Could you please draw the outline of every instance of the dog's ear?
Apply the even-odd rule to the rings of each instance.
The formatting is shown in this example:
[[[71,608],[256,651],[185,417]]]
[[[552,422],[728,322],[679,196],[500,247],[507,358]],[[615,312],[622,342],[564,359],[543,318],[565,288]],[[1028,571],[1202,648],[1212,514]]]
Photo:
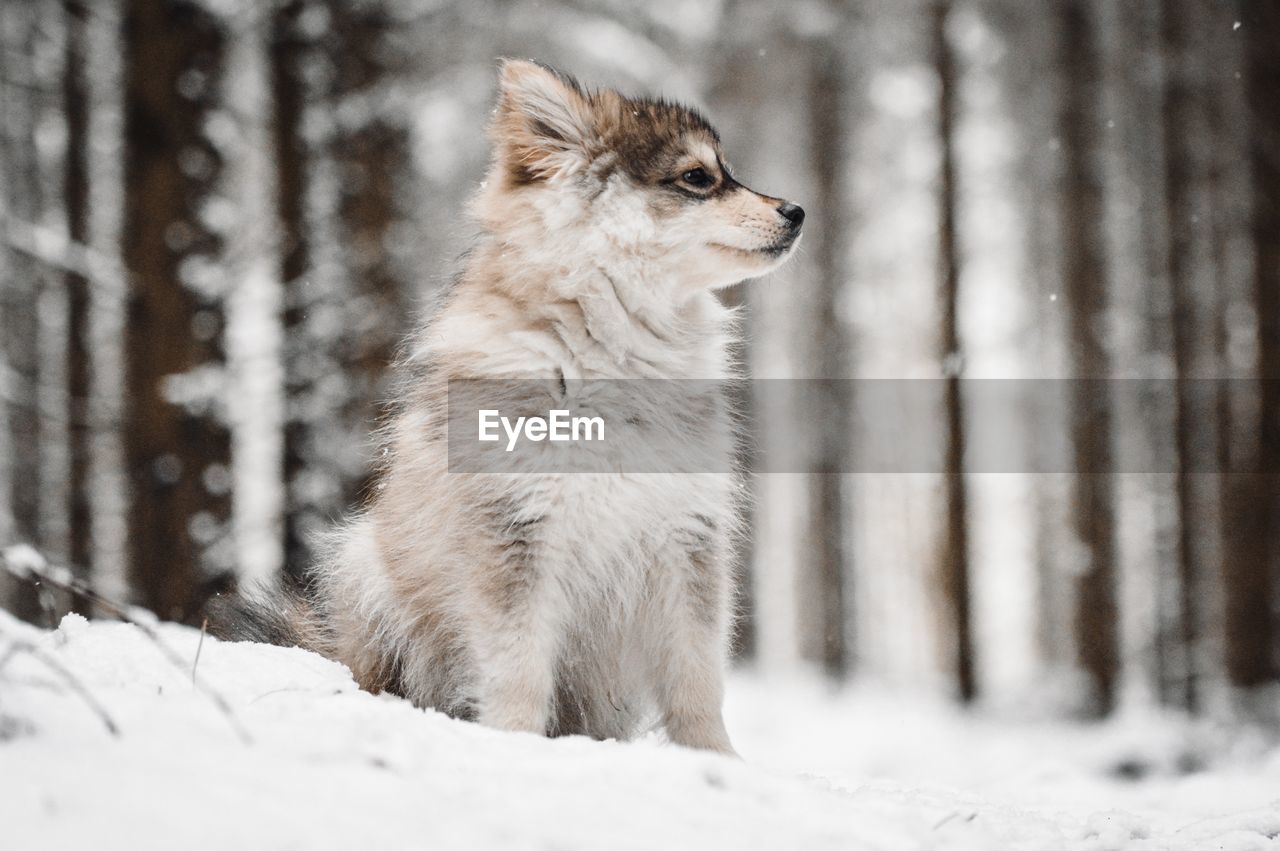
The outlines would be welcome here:
[[[501,66],[498,103],[492,133],[498,156],[515,184],[529,183],[579,171],[588,165],[592,132],[591,107],[587,97],[574,80],[540,64],[521,60],[504,60]]]

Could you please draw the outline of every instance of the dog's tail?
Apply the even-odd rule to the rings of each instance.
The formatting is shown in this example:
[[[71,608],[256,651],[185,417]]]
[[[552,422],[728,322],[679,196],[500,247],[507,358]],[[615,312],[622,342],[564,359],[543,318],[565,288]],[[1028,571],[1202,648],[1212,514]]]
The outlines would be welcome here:
[[[327,621],[312,589],[306,581],[286,572],[283,577],[271,586],[239,589],[214,596],[206,607],[209,633],[218,638],[230,641],[252,641],[288,647],[299,647],[324,654],[329,643]]]

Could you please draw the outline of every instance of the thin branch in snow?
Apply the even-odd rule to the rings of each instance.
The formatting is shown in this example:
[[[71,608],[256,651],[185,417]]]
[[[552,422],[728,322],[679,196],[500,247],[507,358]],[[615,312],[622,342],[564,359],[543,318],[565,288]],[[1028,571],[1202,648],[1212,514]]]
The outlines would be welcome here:
[[[200,636],[191,670],[191,678],[193,686],[198,682],[196,678],[198,665],[207,631],[208,619],[206,616],[202,622]]]
[[[67,568],[50,564],[34,549],[25,545],[15,545],[0,550],[0,565],[13,576],[26,582],[45,582],[57,588],[82,596],[113,616],[138,628],[175,668],[185,673],[188,666],[182,656],[165,643],[153,625],[156,619],[153,613],[138,607],[123,605],[104,597],[88,585],[74,576]],[[240,721],[223,695],[207,683],[193,677],[193,685],[196,690],[205,695],[227,719],[229,724],[244,743],[251,744],[253,740],[248,731]]]
[[[93,695],[91,691],[75,676],[73,672],[54,657],[35,645],[25,641],[14,641],[7,649],[4,655],[0,657],[0,673],[17,656],[24,653],[36,659],[61,677],[72,691],[84,701],[101,721],[111,735],[116,737],[120,735],[119,728],[105,708]]]
[[[972,811],[966,814],[959,811],[952,811],[933,825],[932,830],[937,831],[950,822],[957,818],[962,818],[965,823],[973,822],[977,815],[977,811]]]

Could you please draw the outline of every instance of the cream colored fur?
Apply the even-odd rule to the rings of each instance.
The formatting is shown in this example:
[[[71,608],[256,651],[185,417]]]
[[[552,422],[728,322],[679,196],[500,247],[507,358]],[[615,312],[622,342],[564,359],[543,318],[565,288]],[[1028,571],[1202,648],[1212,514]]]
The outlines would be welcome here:
[[[732,753],[720,712],[732,607],[727,548],[737,520],[738,482],[728,474],[475,475],[448,472],[442,421],[449,378],[611,379],[616,378],[721,378],[730,374],[726,352],[735,326],[712,290],[773,269],[788,253],[762,252],[786,231],[775,209],[780,202],[744,189],[696,204],[642,185],[616,165],[620,152],[601,141],[611,109],[630,103],[614,92],[587,95],[565,79],[533,63],[504,64],[494,129],[495,163],[473,209],[482,236],[445,304],[417,336],[405,365],[403,398],[388,434],[388,460],[370,505],[331,536],[327,555],[316,573],[317,610],[327,621],[327,652],[350,666],[364,687],[395,689],[417,703],[502,729],[625,739],[659,724],[676,744]],[[714,139],[697,133],[681,142],[695,162],[719,156]],[[517,185],[509,175],[512,156],[537,165],[533,180]],[[675,428],[656,416],[653,428]]]

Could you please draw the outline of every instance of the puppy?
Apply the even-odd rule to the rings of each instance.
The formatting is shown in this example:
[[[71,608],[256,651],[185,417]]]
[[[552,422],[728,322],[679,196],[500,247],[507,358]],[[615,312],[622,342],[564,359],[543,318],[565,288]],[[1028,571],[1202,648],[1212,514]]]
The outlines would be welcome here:
[[[731,629],[731,581],[728,548],[738,515],[738,482],[726,447],[722,465],[707,473],[619,472],[560,473],[515,467],[503,474],[459,472],[450,463],[450,380],[493,380],[496,408],[521,413],[581,402],[593,383],[619,379],[709,379],[697,393],[715,397],[717,382],[729,377],[730,314],[713,291],[770,271],[786,260],[799,242],[804,213],[798,206],[750,190],[729,174],[716,131],[698,112],[663,100],[628,97],[611,90],[587,91],[567,76],[530,61],[503,64],[491,131],[492,166],[471,208],[481,235],[441,308],[421,330],[401,367],[401,395],[387,432],[384,463],[368,505],[331,535],[304,588],[284,589],[238,602],[224,634],[302,645],[346,663],[364,689],[393,691],[415,703],[505,730],[626,739],[661,724],[673,743],[733,753],[722,719],[723,669]],[[713,418],[724,415],[720,399],[700,397],[674,411],[638,408],[627,416],[624,433],[642,442],[651,437],[680,439],[681,413],[692,405]]]

